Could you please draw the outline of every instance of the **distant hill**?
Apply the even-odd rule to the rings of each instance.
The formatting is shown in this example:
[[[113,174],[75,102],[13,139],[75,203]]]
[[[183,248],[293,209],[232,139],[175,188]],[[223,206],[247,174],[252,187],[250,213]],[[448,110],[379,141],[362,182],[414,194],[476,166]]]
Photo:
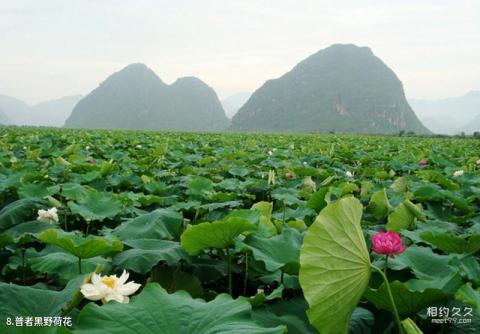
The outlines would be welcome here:
[[[0,95],[0,108],[12,124],[19,125],[30,125],[31,123],[29,118],[31,111],[29,106],[22,101],[13,97],[8,96],[4,95]]]
[[[231,129],[237,131],[325,132],[330,131],[357,133],[395,133],[403,130],[418,133],[429,133],[428,129],[420,122],[406,100],[402,84],[393,71],[388,67],[366,47],[336,44],[309,57],[298,64],[289,72],[277,79],[267,81],[263,86],[256,90],[250,98],[232,119]]]
[[[409,99],[409,102],[417,114],[421,121],[435,133],[450,134],[457,134],[461,132],[469,133],[480,130],[478,125],[474,126],[475,122],[480,116],[480,91],[472,91],[462,96],[436,100],[414,99]]]
[[[225,130],[230,123],[214,90],[197,78],[191,77],[180,78],[171,85],[165,84],[153,71],[143,64],[132,64],[111,75],[94,90],[79,102],[65,123],[65,127],[82,128],[136,129],[192,130],[208,131],[213,130]]]
[[[54,100],[42,102],[32,106],[31,109],[33,112],[33,121],[35,125],[50,126],[60,127],[63,126],[66,120],[70,115],[76,104],[81,100],[82,96],[80,95],[70,96],[64,97]]]
[[[72,111],[76,103],[81,99],[81,95],[69,96],[54,100],[42,102],[32,106],[27,105],[26,103],[18,99],[0,94],[0,108],[12,124],[18,125],[41,126],[62,126]]]
[[[221,101],[223,107],[225,111],[227,117],[231,119],[236,113],[248,100],[252,94],[251,92],[241,92],[232,95],[222,100]]]
[[[225,100],[221,100],[221,103],[227,117],[230,119],[233,117],[238,110],[239,108]]]
[[[462,132],[466,133],[467,134],[472,134],[475,132],[480,132],[480,113],[472,119],[461,127]]]
[[[0,125],[10,125],[11,123],[11,122],[4,112],[0,109]]]

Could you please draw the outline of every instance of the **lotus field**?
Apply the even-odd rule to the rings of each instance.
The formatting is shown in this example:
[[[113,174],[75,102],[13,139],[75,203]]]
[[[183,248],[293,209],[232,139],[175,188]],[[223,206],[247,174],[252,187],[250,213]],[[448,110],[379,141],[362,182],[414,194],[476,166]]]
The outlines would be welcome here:
[[[480,144],[476,139],[378,136],[218,134],[0,128],[0,333],[140,333],[246,333],[476,333],[480,328]]]

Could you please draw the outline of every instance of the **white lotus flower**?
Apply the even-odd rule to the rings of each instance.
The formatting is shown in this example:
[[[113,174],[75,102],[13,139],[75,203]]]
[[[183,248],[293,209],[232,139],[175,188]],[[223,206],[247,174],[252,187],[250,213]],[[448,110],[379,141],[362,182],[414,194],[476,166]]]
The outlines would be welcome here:
[[[345,173],[346,176],[350,178],[354,176],[352,172],[348,171]]]
[[[270,156],[274,155],[273,154],[273,153],[270,149],[268,152],[269,157]]]
[[[129,303],[129,296],[136,292],[140,288],[141,284],[134,283],[133,281],[126,283],[129,276],[129,273],[124,270],[121,276],[117,277],[116,275],[104,276],[94,273],[92,274],[91,283],[86,283],[81,286],[81,292],[85,298],[94,301],[102,300],[103,303],[109,302],[110,300],[114,300],[120,303]]]
[[[57,208],[53,207],[53,208],[46,210],[41,210],[43,209],[38,210],[37,214],[38,214],[37,220],[46,220],[52,222],[50,223],[57,222],[59,220],[57,212]]]
[[[142,147],[142,145],[138,144],[140,145],[136,145],[137,150],[138,149],[141,149]]]
[[[480,159],[475,162],[477,163],[475,164],[480,165]]]
[[[86,146],[85,149],[88,150],[90,149],[90,146]]]
[[[464,175],[464,170],[458,170],[454,172],[453,175],[455,177],[459,177]]]

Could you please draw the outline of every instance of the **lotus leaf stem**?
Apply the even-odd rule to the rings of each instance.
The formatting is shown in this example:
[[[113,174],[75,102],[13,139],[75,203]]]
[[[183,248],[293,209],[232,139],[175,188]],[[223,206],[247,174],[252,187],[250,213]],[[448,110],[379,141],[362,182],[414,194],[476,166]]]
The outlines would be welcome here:
[[[383,279],[386,285],[387,290],[392,307],[395,320],[396,323],[400,334],[404,334],[403,329],[401,323],[400,317],[397,309],[391,289],[388,279],[385,273],[380,269],[374,265],[371,265],[372,268],[378,272],[379,272]]]

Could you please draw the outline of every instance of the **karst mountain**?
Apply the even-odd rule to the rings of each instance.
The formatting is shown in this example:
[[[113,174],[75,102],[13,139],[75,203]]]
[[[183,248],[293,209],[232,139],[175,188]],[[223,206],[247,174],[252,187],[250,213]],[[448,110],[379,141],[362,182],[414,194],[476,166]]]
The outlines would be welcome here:
[[[149,68],[143,64],[136,63],[129,65],[120,71],[111,75],[77,104],[72,113],[65,123],[65,127],[80,128],[134,129],[179,130],[192,131],[217,131],[226,129],[230,123],[214,90],[199,79],[194,77],[178,78],[171,86],[165,83]]]
[[[419,120],[406,100],[402,83],[392,70],[367,47],[360,47],[350,44],[336,44],[314,54],[297,64],[293,69],[277,79],[269,80],[253,93],[249,100],[242,106],[232,119],[231,130],[238,131],[294,132],[327,132],[332,131],[346,133],[397,133],[401,131],[423,134],[430,132]]]

